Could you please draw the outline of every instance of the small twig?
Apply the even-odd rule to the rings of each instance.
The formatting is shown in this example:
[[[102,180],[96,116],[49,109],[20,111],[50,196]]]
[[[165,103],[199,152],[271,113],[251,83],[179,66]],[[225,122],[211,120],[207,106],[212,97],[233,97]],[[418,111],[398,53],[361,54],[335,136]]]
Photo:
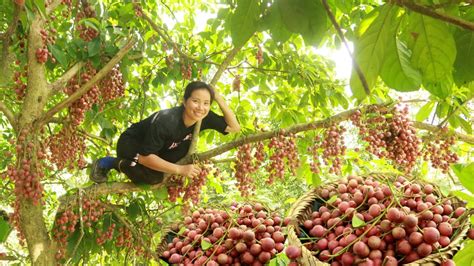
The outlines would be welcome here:
[[[440,123],[439,123],[438,127],[444,127],[450,117],[451,117],[464,105],[474,98],[474,95],[471,96],[471,97],[467,99],[463,102],[457,106],[456,107],[452,112],[448,114],[446,118]]]
[[[352,59],[352,62],[354,67],[364,88],[365,93],[370,96],[370,89],[367,83],[367,81],[358,63],[355,59],[355,58],[351,52],[348,44],[345,38],[341,28],[338,23],[328,4],[327,5],[327,0],[322,0],[322,2],[330,19],[338,34],[338,36],[344,44],[347,50],[347,51]]]
[[[403,0],[396,1],[396,3],[401,6],[418,13],[429,16],[433,18],[441,20],[457,26],[474,32],[474,22],[467,21],[458,17],[451,16],[444,13],[439,12],[422,5],[419,5],[411,1]]]
[[[53,92],[53,93],[62,89],[67,82],[76,75],[85,64],[84,62],[78,62],[68,70],[59,78],[54,82],[55,83],[50,84],[51,89]]]
[[[103,142],[108,145],[111,145],[112,143],[112,142],[105,139],[99,136],[94,135],[83,130],[78,130],[79,133],[91,139],[99,140],[99,141]]]

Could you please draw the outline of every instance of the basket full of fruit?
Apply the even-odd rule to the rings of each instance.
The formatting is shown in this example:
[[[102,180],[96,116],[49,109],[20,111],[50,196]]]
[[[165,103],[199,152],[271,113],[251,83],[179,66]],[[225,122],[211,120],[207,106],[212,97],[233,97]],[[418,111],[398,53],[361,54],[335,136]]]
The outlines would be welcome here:
[[[258,203],[233,205],[225,210],[212,208],[201,208],[194,211],[190,216],[186,216],[182,222],[173,226],[166,236],[162,239],[162,243],[157,250],[159,256],[172,265],[263,265],[271,260],[275,255],[283,250],[286,237],[283,231],[283,220],[279,214],[269,211]]]
[[[289,213],[290,223],[288,227],[288,241],[290,245],[301,247],[301,256],[296,260],[303,265],[436,265],[451,258],[458,249],[469,228],[469,215],[462,201],[455,197],[444,197],[438,187],[430,183],[390,173],[380,173],[361,176],[352,176],[330,183],[309,191],[295,202]]]

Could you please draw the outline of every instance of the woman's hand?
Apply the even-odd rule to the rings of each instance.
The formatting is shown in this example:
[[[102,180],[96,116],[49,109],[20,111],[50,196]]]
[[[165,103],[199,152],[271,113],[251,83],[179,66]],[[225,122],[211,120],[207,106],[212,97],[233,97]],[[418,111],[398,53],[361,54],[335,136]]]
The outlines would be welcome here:
[[[187,164],[189,165],[179,165],[177,170],[177,174],[182,176],[186,176],[192,178],[194,178],[198,176],[201,170],[197,165],[191,164]]]

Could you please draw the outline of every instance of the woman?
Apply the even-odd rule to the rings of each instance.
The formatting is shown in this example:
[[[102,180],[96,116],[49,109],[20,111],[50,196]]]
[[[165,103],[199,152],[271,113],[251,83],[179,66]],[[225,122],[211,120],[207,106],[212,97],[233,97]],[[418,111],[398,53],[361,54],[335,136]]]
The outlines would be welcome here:
[[[202,119],[201,130],[214,129],[223,134],[240,131],[240,126],[233,112],[225,102],[222,96],[214,92],[210,85],[200,81],[196,81],[188,84],[185,90],[183,105],[176,107],[159,111],[139,122],[132,124],[120,137],[117,144],[117,158],[111,157],[106,157],[96,160],[93,164],[90,178],[95,182],[100,183],[107,181],[107,174],[109,170],[114,169],[124,173],[135,183],[155,184],[162,182],[164,173],[174,174],[194,178],[200,173],[200,168],[194,164],[180,165],[174,164],[185,156],[188,152],[196,122]],[[223,116],[218,115],[209,109],[214,99],[222,110]]]

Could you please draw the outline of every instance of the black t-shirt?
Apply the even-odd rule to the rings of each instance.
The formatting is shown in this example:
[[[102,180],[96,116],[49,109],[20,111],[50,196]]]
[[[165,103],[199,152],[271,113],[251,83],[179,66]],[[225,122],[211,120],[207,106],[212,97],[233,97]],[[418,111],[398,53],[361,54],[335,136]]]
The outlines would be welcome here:
[[[141,144],[137,148],[137,153],[145,156],[151,154],[155,154],[167,161],[175,163],[186,155],[190,146],[195,125],[186,128],[182,117],[183,115],[184,107],[182,106],[161,110],[153,114],[147,118],[139,122],[132,124],[122,135],[133,138]],[[218,115],[210,110],[208,114],[202,121],[200,130],[213,129],[223,134],[228,134],[224,131],[227,126],[223,116]]]

